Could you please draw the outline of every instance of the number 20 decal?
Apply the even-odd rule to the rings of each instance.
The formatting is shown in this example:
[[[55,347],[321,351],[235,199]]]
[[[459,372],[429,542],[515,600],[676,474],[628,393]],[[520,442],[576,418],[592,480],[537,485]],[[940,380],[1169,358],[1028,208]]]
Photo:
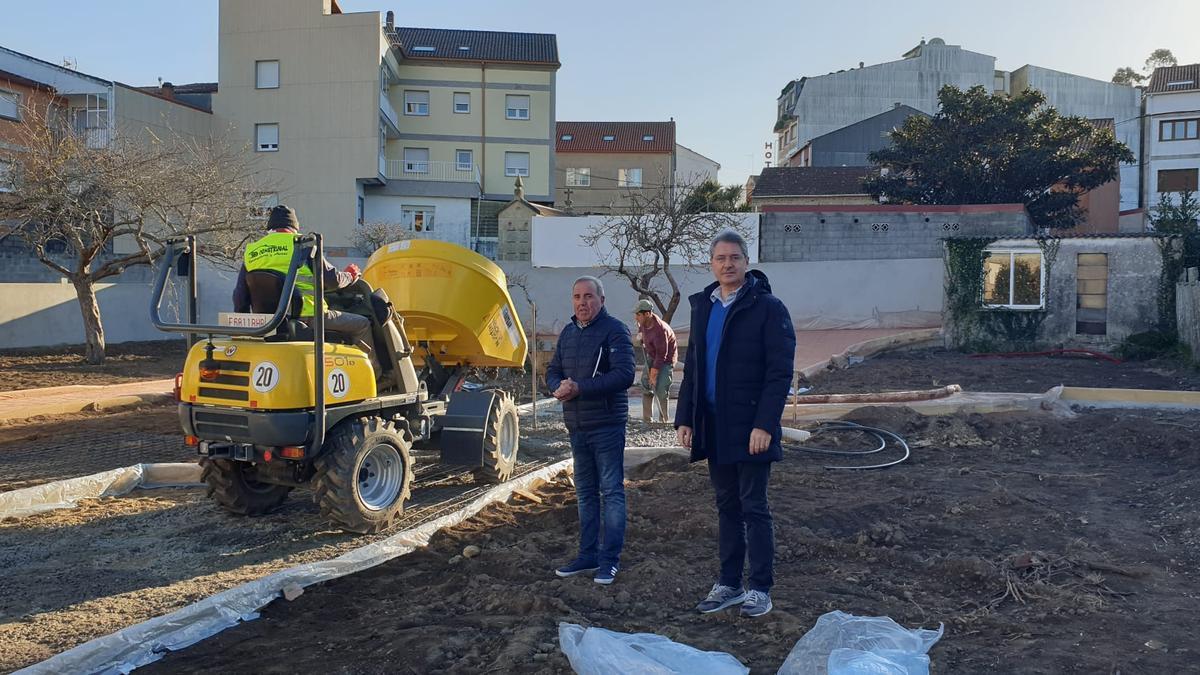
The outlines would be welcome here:
[[[269,361],[265,361],[258,364],[255,368],[252,375],[252,383],[255,390],[261,393],[267,393],[274,389],[279,380],[279,372],[276,365]]]
[[[329,391],[334,398],[341,398],[345,396],[350,386],[350,379],[343,369],[339,368],[335,368],[328,373],[327,380],[327,386]]]

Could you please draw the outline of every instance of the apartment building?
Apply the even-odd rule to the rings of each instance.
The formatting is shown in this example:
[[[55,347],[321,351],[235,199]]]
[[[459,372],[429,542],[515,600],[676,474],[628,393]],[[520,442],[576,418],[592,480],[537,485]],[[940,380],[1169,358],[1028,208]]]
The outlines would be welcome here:
[[[496,241],[494,212],[484,227],[482,214],[509,202],[513,177],[523,177],[531,201],[551,202],[554,192],[553,155],[556,73],[560,65],[554,35],[396,27],[393,12],[343,13],[335,0],[222,0],[220,5],[219,88],[213,99],[214,112],[252,140],[264,163],[279,172],[284,186],[277,198],[295,207],[305,227],[323,231],[336,252],[348,253],[356,223],[379,222],[404,225],[416,236],[439,238],[490,252]]]
[[[829,133],[892,110],[899,104],[933,116],[938,110],[937,92],[947,84],[964,90],[979,85],[995,93],[1016,93],[1031,88],[1043,92],[1049,105],[1065,115],[1114,120],[1115,135],[1137,155],[1141,146],[1139,94],[1136,88],[1026,64],[1012,71],[997,70],[995,57],[946,43],[942,38],[932,38],[905,52],[899,60],[855,67],[819,76],[799,78],[786,83],[777,99],[777,120],[774,128],[780,165],[800,165],[797,157],[810,141]],[[1139,170],[1136,164],[1121,166],[1121,209],[1137,207]]]
[[[655,192],[665,187],[695,184],[708,179],[717,180],[720,164],[677,142],[675,121],[664,122],[558,122],[556,129],[557,175],[559,184],[554,205],[577,214],[608,214],[626,212],[634,201],[653,197]]]
[[[1200,63],[1180,66],[1162,67],[1155,70],[1145,91],[1145,135],[1147,139],[1145,166],[1143,205],[1153,213],[1163,194],[1176,203],[1182,191],[1200,192],[1200,88]]]

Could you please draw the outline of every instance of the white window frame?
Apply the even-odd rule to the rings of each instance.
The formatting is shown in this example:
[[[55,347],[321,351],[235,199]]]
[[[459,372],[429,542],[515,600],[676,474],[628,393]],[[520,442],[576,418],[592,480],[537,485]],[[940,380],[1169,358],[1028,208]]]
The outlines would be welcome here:
[[[403,150],[403,173],[424,174],[429,173],[430,167],[430,149],[419,147],[405,147]],[[420,158],[421,153],[423,153],[424,159]]]
[[[530,153],[526,152],[505,151],[504,155],[505,167],[505,177],[514,177],[518,176],[527,177],[530,175]],[[524,157],[524,167],[514,166],[509,159],[516,159],[519,157]]]
[[[430,92],[427,90],[404,90],[403,94],[404,106],[404,114],[407,116],[428,116],[430,113]],[[417,95],[423,95],[424,101],[419,100],[423,97]]]
[[[1035,305],[1022,305],[1007,303],[998,303],[994,304],[986,302],[986,276],[981,287],[982,296],[979,300],[984,307],[992,309],[1040,310],[1045,308],[1046,294],[1046,266],[1045,257],[1040,248],[1011,247],[989,248],[984,251],[984,258],[980,260],[980,273],[986,275],[986,271],[985,263],[988,257],[1007,254],[1009,258],[1008,300],[1012,301],[1015,291],[1015,255],[1037,255],[1039,262],[1039,303]]]
[[[455,167],[456,171],[464,172],[465,171],[472,171],[474,166],[473,159],[473,150],[469,149],[456,149],[455,154]],[[464,153],[466,156],[467,160],[464,164],[462,160]]]
[[[591,176],[589,167],[566,168],[566,183],[568,187],[590,187],[591,183],[590,180]]]
[[[255,89],[277,89],[280,85],[280,61],[276,59],[274,60],[259,60],[255,61]],[[266,72],[267,77],[264,77],[263,67],[271,64],[274,64],[274,80],[273,85],[270,81],[270,71]]]
[[[255,125],[255,148],[256,152],[277,152],[279,148],[280,138],[279,123],[259,123]],[[274,142],[269,142],[269,133],[273,128]]]
[[[15,191],[16,167],[15,162],[3,159],[0,159],[0,193]]]
[[[618,187],[635,188],[642,188],[642,169],[637,167],[630,168],[620,168],[618,171]]]
[[[506,119],[513,120],[527,121],[531,119],[531,96],[527,95],[513,94],[506,94],[505,99],[505,115]],[[524,99],[524,106],[521,106],[521,99]]]
[[[22,97],[20,92],[13,91],[5,89],[0,89],[0,100],[4,100],[11,101],[12,108],[10,114],[0,107],[0,118],[15,121],[21,121],[21,105]]]
[[[436,207],[431,205],[406,205],[401,206],[401,225],[414,232],[430,232],[434,231],[436,215]],[[416,229],[418,218],[421,222],[421,230]]]
[[[471,97],[469,92],[457,91],[453,93],[453,112],[456,114],[469,114],[471,111]],[[465,104],[460,101],[460,97],[465,97]]]

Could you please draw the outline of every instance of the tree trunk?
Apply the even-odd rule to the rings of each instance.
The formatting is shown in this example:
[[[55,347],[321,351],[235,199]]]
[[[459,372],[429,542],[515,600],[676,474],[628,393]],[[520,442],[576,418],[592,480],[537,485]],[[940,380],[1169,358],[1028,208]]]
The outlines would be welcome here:
[[[72,279],[72,283],[76,291],[81,310],[84,327],[85,339],[85,360],[88,364],[99,365],[105,360],[105,343],[104,330],[101,319],[100,310],[92,282],[88,279]]]

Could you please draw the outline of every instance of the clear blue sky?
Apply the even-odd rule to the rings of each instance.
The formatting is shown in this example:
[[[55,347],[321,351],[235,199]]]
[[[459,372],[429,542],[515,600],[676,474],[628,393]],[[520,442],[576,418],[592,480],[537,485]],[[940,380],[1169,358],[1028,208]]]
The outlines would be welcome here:
[[[375,0],[339,0],[344,11],[394,10],[397,25],[557,33],[562,65],[558,79],[558,119],[567,120],[677,120],[678,141],[720,162],[722,183],[741,183],[761,166],[763,143],[772,140],[776,95],[789,79],[896,59],[923,38],[941,37],[951,44],[995,56],[999,69],[1012,70],[1027,63],[1107,80],[1119,66],[1140,67],[1150,51],[1161,46],[1171,49],[1182,63],[1200,62],[1200,0],[1089,1],[1015,0],[987,3],[959,0],[820,2],[809,0],[650,0],[571,3],[560,0],[445,0],[427,3]],[[156,84],[159,77],[177,83],[216,80],[217,0],[40,0],[8,6],[0,32],[1,45],[53,62],[72,57],[81,71],[135,85]]]

